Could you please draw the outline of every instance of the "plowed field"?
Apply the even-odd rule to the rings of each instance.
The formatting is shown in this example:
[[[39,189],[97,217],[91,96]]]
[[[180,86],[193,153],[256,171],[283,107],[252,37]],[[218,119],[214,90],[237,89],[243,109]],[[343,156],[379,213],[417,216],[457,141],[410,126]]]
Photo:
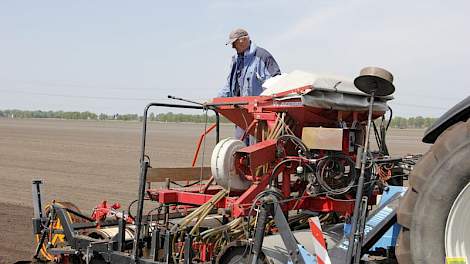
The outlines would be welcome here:
[[[105,121],[82,121],[39,119],[22,120],[0,119],[0,263],[13,263],[18,260],[29,260],[32,254],[31,218],[32,214],[31,182],[34,178],[44,180],[43,190],[45,202],[54,199],[71,201],[87,213],[102,200],[119,201],[125,207],[137,197],[138,170],[141,138],[141,123],[135,122]],[[195,144],[205,125],[199,124],[151,123],[148,130],[147,154],[151,157],[151,165],[155,167],[175,167],[190,166],[195,148]],[[387,141],[392,154],[423,153],[430,147],[419,142],[424,130],[391,130]],[[215,139],[213,134],[206,143],[205,166],[209,165],[209,161]],[[221,130],[222,138],[232,135],[234,125],[223,125]]]

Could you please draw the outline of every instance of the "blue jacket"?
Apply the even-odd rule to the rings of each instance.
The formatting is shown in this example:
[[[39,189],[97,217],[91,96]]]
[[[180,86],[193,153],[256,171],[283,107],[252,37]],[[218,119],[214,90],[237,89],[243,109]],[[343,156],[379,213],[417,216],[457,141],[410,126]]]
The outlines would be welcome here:
[[[243,67],[238,81],[240,86],[240,96],[254,96],[258,95],[263,91],[262,84],[268,79],[281,73],[278,64],[270,53],[264,49],[256,46],[252,41],[250,47],[243,55],[236,54],[232,58],[231,69],[227,79],[227,83],[225,85],[219,92],[218,97],[231,97],[235,96],[235,86],[236,80],[237,62],[241,59],[240,56],[243,56]]]

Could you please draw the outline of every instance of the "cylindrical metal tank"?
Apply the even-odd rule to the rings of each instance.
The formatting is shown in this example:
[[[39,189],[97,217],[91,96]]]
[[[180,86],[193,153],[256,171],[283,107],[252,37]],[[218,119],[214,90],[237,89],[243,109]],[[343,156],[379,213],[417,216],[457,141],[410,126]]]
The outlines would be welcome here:
[[[100,239],[109,240],[116,236],[119,232],[119,228],[114,226],[110,226],[112,227],[105,227],[93,229],[88,232],[87,231],[87,236],[97,239]],[[128,241],[134,239],[135,231],[135,226],[133,225],[128,225],[127,227],[126,225],[125,236],[125,240]]]
[[[238,174],[235,168],[235,163],[234,156],[235,152],[242,148],[246,147],[245,143],[239,140],[232,138],[227,138],[220,141],[215,147],[212,154],[211,161],[211,171],[214,178],[217,184],[228,190],[241,191],[247,190],[252,183],[246,179],[245,179],[243,175]]]

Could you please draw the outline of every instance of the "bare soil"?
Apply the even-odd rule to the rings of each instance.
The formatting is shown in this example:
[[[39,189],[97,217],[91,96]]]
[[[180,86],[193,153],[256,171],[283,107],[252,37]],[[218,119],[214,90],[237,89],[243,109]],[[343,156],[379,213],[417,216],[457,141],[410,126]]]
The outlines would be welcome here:
[[[137,197],[141,135],[141,122],[104,121],[83,121],[40,119],[26,119],[22,120],[0,119],[0,263],[13,263],[19,260],[27,260],[31,258],[33,248],[31,229],[32,206],[31,183],[33,179],[43,179],[44,201],[58,200],[72,201],[84,212],[88,212],[103,199],[112,202],[118,201],[125,207]],[[150,123],[148,131],[147,153],[151,158],[151,165],[155,167],[177,167],[190,166],[198,137],[204,128],[203,124]],[[389,148],[393,154],[400,155],[411,153],[423,153],[430,147],[420,142],[424,130],[391,130],[388,139]],[[215,137],[213,133],[206,141],[204,165],[208,166],[210,157],[215,141]],[[222,125],[221,138],[233,135],[233,125]]]

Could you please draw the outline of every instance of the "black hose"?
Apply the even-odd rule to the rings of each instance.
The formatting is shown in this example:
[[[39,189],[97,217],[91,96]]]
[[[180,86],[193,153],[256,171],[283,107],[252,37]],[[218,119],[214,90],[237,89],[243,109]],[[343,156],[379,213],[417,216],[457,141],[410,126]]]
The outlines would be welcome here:
[[[374,131],[375,137],[379,150],[382,150],[382,140],[378,130],[375,124],[375,122],[372,122]]]
[[[135,200],[133,200],[129,205],[127,210],[128,216],[132,218],[133,219],[135,219],[133,215],[131,213],[131,209],[132,205],[136,203],[139,200],[137,199]],[[144,200],[150,200],[150,198],[144,198]]]
[[[173,181],[170,181],[170,183],[171,183],[178,186],[179,187],[185,188],[193,186],[201,182],[199,179],[198,181],[185,185],[183,185]]]
[[[378,147],[381,153],[385,155],[389,155],[388,147],[387,146],[385,141],[386,137],[386,128],[384,128],[383,123],[384,118],[383,116],[382,122],[380,126],[380,131],[378,130],[376,125],[375,122],[372,122],[375,136]]]
[[[306,145],[302,142],[302,140],[294,135],[285,134],[280,136],[275,140],[277,140],[276,145],[278,145],[278,144],[281,139],[290,139],[296,146],[300,146],[302,149],[305,156],[309,155],[308,154],[308,149]]]
[[[357,174],[355,168],[355,164],[350,157],[343,154],[336,154],[335,156],[331,156],[321,160],[317,165],[316,174],[318,182],[323,189],[329,193],[334,195],[338,195],[343,194],[347,192],[353,187],[356,180]],[[332,161],[334,166],[336,162],[336,164],[341,165],[338,171],[341,177],[347,177],[349,181],[345,186],[338,188],[331,187],[325,180],[324,178],[329,169],[331,171],[334,167],[328,168],[329,163],[331,164]],[[349,171],[347,176],[343,176],[345,172],[345,165],[339,163],[339,160],[344,160],[349,167]]]
[[[383,152],[385,155],[389,155],[389,151],[386,143],[386,134],[387,132],[386,127],[385,129],[383,125],[381,125],[381,129],[380,134],[381,132],[381,138],[383,150]]]
[[[269,179],[269,187],[272,187],[272,182],[274,178],[275,175],[277,175],[277,171],[281,166],[282,165],[288,162],[300,162],[299,160],[295,159],[285,159],[280,162],[274,167]]]
[[[393,115],[393,111],[391,107],[389,105],[388,108],[390,110],[390,114],[388,122],[386,127],[386,131],[388,131],[390,125],[392,120]]]

